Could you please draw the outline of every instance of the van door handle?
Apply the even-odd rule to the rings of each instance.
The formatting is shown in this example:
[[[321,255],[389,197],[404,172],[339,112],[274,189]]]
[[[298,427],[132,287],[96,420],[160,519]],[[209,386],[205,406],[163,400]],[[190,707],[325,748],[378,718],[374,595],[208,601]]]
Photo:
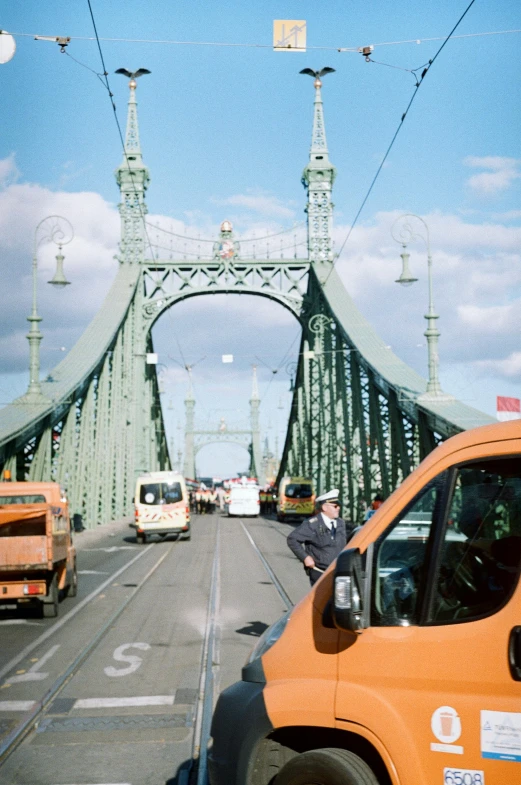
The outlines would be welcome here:
[[[514,680],[521,681],[521,626],[516,626],[511,631],[509,641],[508,652],[509,664],[512,677]]]

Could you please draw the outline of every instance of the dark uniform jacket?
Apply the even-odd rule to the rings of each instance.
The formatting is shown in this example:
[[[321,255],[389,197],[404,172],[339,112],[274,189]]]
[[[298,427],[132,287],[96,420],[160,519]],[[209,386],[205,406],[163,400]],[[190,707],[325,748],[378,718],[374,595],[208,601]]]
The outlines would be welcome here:
[[[326,569],[336,558],[340,552],[344,548],[352,533],[354,525],[339,518],[334,522],[336,526],[336,533],[333,538],[330,530],[323,521],[322,514],[320,513],[305,521],[288,535],[287,542],[289,547],[302,563],[308,554],[314,559],[316,567],[322,570]]]

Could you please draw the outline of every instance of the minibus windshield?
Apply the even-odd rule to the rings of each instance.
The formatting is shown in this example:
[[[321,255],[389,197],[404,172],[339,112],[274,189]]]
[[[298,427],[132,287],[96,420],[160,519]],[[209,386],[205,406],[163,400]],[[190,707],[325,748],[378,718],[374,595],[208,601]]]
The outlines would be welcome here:
[[[300,499],[307,499],[312,497],[312,488],[310,484],[289,484],[284,491],[284,495],[289,498]]]
[[[149,483],[141,485],[140,489],[139,502],[142,504],[152,505],[171,504],[182,500],[182,490],[179,482],[173,482],[171,483]]]

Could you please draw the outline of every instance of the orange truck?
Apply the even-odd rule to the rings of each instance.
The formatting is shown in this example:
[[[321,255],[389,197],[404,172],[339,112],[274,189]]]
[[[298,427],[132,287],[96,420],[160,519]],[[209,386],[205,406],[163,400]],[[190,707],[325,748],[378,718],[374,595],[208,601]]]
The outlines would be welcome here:
[[[214,713],[209,764],[211,785],[484,785],[517,785],[521,778],[521,420],[465,431],[438,446],[355,534],[344,551],[299,604],[262,635],[243,669],[242,680],[220,694]]]
[[[72,539],[68,503],[58,483],[49,482],[0,482],[0,605],[40,603],[43,617],[54,617],[58,615],[60,593],[75,596],[77,592],[76,554]]]

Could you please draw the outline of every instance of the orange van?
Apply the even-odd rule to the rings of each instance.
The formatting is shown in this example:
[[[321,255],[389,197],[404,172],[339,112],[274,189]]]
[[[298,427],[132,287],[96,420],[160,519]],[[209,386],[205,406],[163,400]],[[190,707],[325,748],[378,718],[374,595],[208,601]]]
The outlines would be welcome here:
[[[516,785],[521,782],[521,588],[519,580],[521,557],[521,420],[480,428],[457,435],[435,449],[359,531],[306,597],[262,635],[243,670],[242,680],[224,691],[217,702],[212,725],[213,745],[209,754],[211,785]]]

